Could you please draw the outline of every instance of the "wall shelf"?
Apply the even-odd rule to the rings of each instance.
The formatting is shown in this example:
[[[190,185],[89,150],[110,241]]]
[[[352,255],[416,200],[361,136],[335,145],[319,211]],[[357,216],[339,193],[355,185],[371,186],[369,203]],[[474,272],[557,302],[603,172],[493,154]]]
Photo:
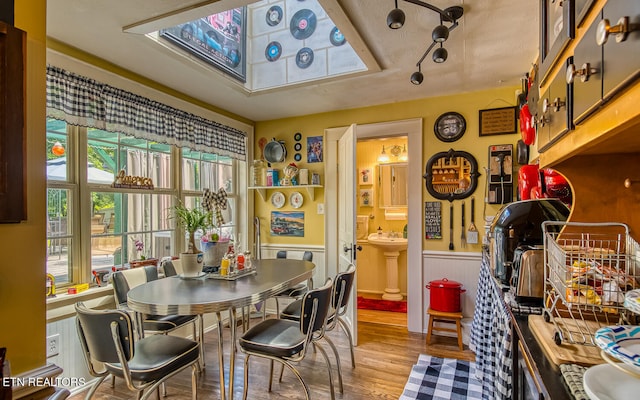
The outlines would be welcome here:
[[[291,186],[251,186],[247,188],[251,190],[256,190],[260,195],[263,201],[267,200],[266,196],[267,190],[280,190],[301,189],[305,188],[311,200],[314,201],[315,199],[315,189],[324,187],[321,185],[293,185]]]

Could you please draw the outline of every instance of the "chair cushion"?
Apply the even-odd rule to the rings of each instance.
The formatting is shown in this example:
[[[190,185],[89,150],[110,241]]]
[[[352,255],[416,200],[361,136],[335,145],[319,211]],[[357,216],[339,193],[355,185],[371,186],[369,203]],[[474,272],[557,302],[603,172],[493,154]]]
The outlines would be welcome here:
[[[279,319],[267,319],[255,325],[245,333],[242,336],[239,340],[239,346],[248,352],[263,354],[279,357],[290,357],[302,351],[304,347],[306,336],[302,334],[299,323],[294,321]]]
[[[128,363],[131,373],[132,379],[136,381],[146,382],[160,379],[171,373],[188,365],[199,358],[200,353],[199,344],[191,340],[176,336],[162,335],[152,335],[139,340],[135,345],[134,357]],[[117,363],[111,364],[104,364],[109,372],[119,377],[123,376],[121,364]]]
[[[144,330],[147,331],[153,331],[162,332],[172,330],[187,323],[193,322],[197,317],[193,315],[146,315],[143,322]]]
[[[280,317],[282,319],[294,321],[300,321],[300,316],[302,304],[302,300],[300,299],[292,302],[281,312]],[[327,322],[329,324],[332,322],[336,315],[335,310],[331,306],[328,313]]]
[[[303,295],[308,291],[308,287],[304,284],[299,284],[289,288],[277,293],[275,296],[282,297],[300,297]]]
[[[280,314],[280,318],[288,320],[296,321],[300,321],[300,316],[302,304],[302,300],[300,299],[294,301],[287,306]]]

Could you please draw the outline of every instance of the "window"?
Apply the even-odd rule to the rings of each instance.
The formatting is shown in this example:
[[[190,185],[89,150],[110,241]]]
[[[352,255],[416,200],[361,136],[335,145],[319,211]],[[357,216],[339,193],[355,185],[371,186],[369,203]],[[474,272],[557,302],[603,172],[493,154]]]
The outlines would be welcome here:
[[[231,158],[207,153],[197,152],[183,147],[182,152],[182,186],[185,205],[189,207],[200,206],[204,188],[218,193],[222,188],[227,195],[227,208],[220,211],[224,222],[217,220],[217,234],[222,238],[234,238],[234,233],[236,226],[234,215],[236,195],[234,179],[234,165]]]
[[[68,125],[63,121],[48,119],[47,124],[47,246],[47,272],[55,276],[57,284],[65,284],[90,282],[96,270],[126,267],[129,261],[143,258],[159,258],[176,254],[183,245],[175,242],[176,230],[170,215],[170,209],[178,197],[188,206],[200,206],[203,189],[223,187],[228,194],[229,206],[224,210],[225,224],[219,228],[219,234],[233,238],[236,219],[233,214],[235,164],[231,158],[186,149],[112,132]],[[115,175],[122,169],[127,176],[151,177],[154,189],[111,188]]]

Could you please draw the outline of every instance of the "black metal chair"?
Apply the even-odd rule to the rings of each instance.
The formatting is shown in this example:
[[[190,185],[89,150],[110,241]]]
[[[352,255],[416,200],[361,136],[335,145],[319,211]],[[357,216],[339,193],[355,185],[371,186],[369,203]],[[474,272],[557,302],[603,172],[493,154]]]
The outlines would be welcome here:
[[[347,322],[343,318],[347,311],[347,307],[352,289],[354,284],[356,267],[351,263],[346,271],[338,273],[334,280],[332,295],[332,303],[328,315],[326,332],[334,330],[338,324],[348,337],[352,368],[356,368],[353,344],[353,338]],[[301,300],[296,300],[287,306],[280,315],[280,319],[286,319],[296,321],[300,321],[301,304]],[[325,337],[333,351],[336,358],[338,372],[340,393],[343,393],[343,386],[341,368],[339,354],[336,347],[328,337]]]
[[[167,335],[151,335],[138,339],[132,319],[128,312],[121,310],[90,310],[81,301],[75,305],[77,319],[76,324],[81,346],[90,374],[98,379],[91,387],[85,398],[90,399],[104,379],[110,374],[124,379],[128,388],[136,392],[138,400],[146,400],[152,393],[157,392],[159,398],[159,387],[168,379],[190,366],[192,370],[192,399],[197,399],[197,380],[198,362],[200,358],[200,345],[195,341],[180,337]]]
[[[286,289],[272,296],[276,302],[276,315],[280,315],[280,306],[279,299],[300,299],[309,289],[313,287],[313,281],[311,277],[306,284],[302,283]],[[304,251],[302,259],[306,261],[312,262],[313,258],[313,252],[309,251]],[[287,250],[281,250],[276,253],[276,259],[287,259]],[[263,319],[266,318],[266,307],[264,307],[263,314]]]
[[[269,392],[272,388],[274,360],[279,362],[291,370],[304,387],[306,399],[310,398],[309,388],[298,371],[292,363],[302,361],[310,344],[317,345],[327,364],[331,394],[331,398],[335,399],[331,368],[328,356],[323,347],[318,343],[324,336],[329,309],[331,304],[332,282],[329,278],[322,287],[310,290],[304,295],[300,303],[302,319],[295,321],[283,319],[267,319],[260,322],[246,332],[239,340],[240,350],[245,353],[244,372],[244,386],[243,399],[247,399],[250,355],[270,359]]]
[[[138,334],[140,338],[144,337],[145,332],[167,334],[177,329],[189,324],[193,324],[193,338],[200,343],[202,353],[204,348],[204,331],[202,315],[145,315],[136,314]],[[111,281],[114,291],[114,295],[117,308],[123,310],[130,312],[127,306],[127,294],[133,288],[139,285],[159,279],[157,266],[146,266],[144,267],[118,271],[112,274]],[[200,367],[204,367],[204,354],[201,355]]]

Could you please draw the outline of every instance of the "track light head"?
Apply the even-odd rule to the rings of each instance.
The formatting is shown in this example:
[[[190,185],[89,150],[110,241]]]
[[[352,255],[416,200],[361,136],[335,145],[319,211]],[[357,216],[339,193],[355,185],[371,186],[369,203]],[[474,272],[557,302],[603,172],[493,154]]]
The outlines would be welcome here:
[[[445,62],[448,56],[448,53],[446,49],[442,47],[439,47],[433,52],[432,57],[433,61],[437,63],[441,63]]]
[[[415,71],[411,76],[410,81],[415,85],[420,85],[423,81],[424,77],[422,73],[419,71]]]
[[[438,25],[433,29],[432,33],[432,37],[433,41],[440,43],[441,43],[447,40],[449,35],[449,30],[446,26],[442,25]]]
[[[392,29],[397,29],[401,28],[404,24],[405,20],[405,14],[401,9],[397,8],[395,8],[388,14],[387,19],[387,25]]]

